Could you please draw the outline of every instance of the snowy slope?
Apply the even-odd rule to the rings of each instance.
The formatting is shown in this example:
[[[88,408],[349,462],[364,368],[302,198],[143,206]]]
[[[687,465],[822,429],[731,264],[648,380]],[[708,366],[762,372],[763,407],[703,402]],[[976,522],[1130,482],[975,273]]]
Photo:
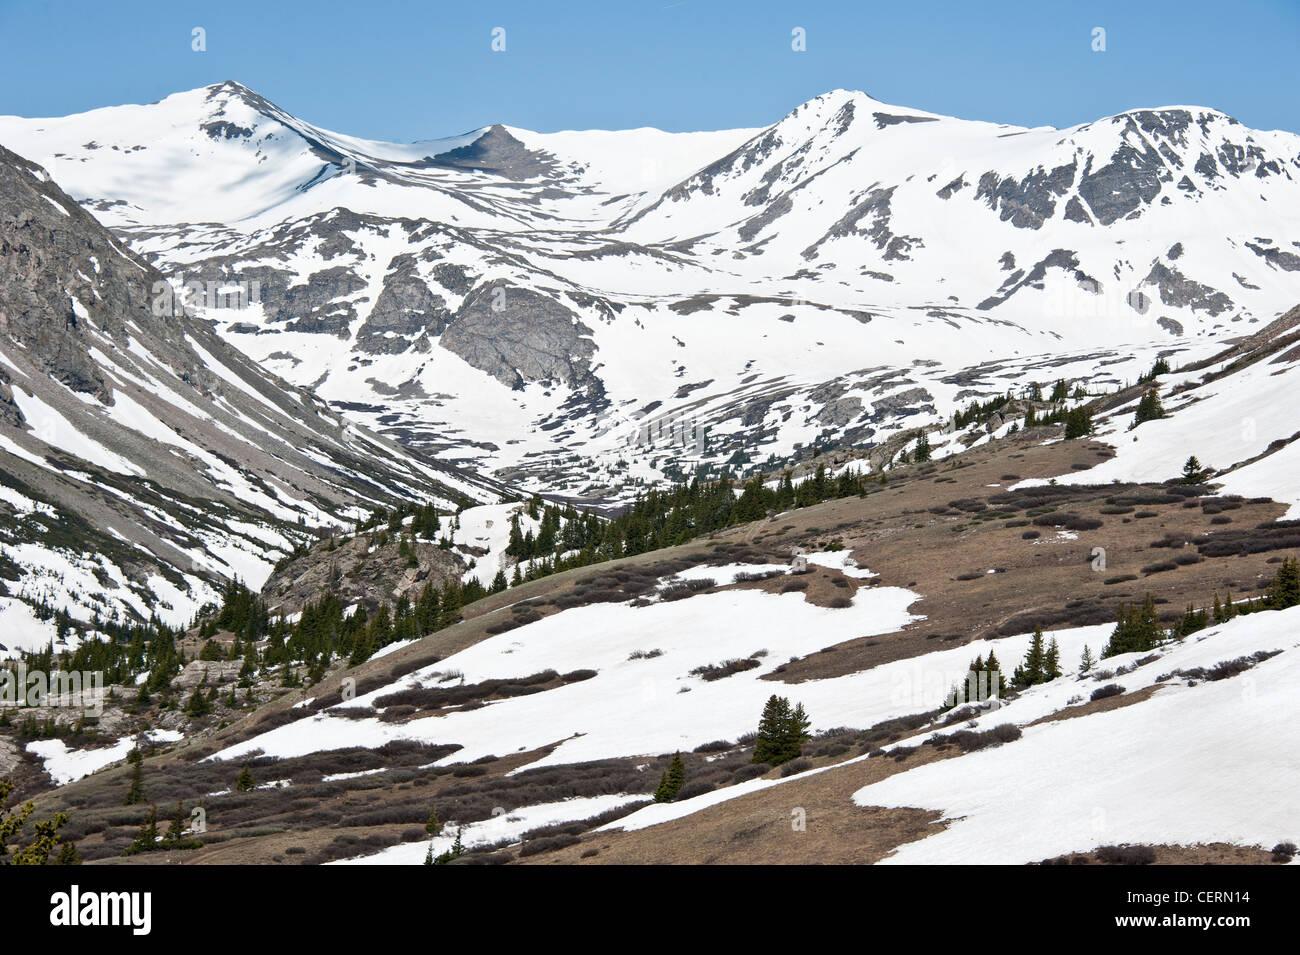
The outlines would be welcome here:
[[[1076,662],[1086,644],[1096,653],[1110,635],[1110,624],[1052,632],[1060,644],[1065,677],[1023,691],[1018,698],[977,716],[968,724],[978,731],[1009,723],[1023,728],[1021,740],[911,769],[859,790],[852,798],[857,805],[935,809],[944,814],[933,835],[900,848],[885,864],[1022,864],[1113,844],[1193,845],[1214,842],[1267,847],[1294,835],[1295,793],[1300,776],[1280,755],[1296,748],[1297,706],[1290,688],[1300,659],[1296,629],[1300,608],[1236,618],[1148,654],[1126,654],[1108,658],[1087,676],[1079,675]],[[771,786],[794,785],[823,768],[779,779],[756,779],[675,803],[648,806],[604,828],[632,830],[668,824],[715,805]],[[1092,691],[1112,682],[1130,693],[1160,684],[1150,698],[1117,709],[1031,724],[1086,703]],[[1277,654],[1229,680],[1205,681],[1177,674],[1262,652]],[[954,650],[905,661],[915,675],[939,680],[953,671],[939,660]],[[1004,660],[1024,652],[1028,639],[997,642]],[[955,652],[963,665],[988,647],[972,645]],[[888,748],[921,744],[934,730],[929,728]]]
[[[0,509],[0,596],[67,609],[74,619],[147,619],[154,613],[171,624],[188,622],[198,607],[214,599],[219,582],[236,577],[258,587],[279,559],[323,528],[339,526],[395,500],[430,499],[447,508],[498,498],[500,487],[419,456],[338,416],[318,399],[265,373],[193,315],[158,307],[162,276],[127,250],[55,185],[43,169],[0,148]],[[1,654],[50,642],[50,621],[32,620],[6,599]]]
[[[369,707],[379,697],[405,688],[436,685],[448,673],[460,674],[465,683],[533,674],[551,668],[561,673],[594,668],[596,676],[541,693],[400,724],[334,715],[332,708],[225,749],[213,758],[233,759],[257,750],[281,757],[352,745],[376,747],[396,738],[460,743],[454,762],[564,742],[534,765],[553,765],[618,756],[689,750],[703,743],[746,733],[773,687],[759,678],[789,658],[864,634],[890,632],[912,619],[906,609],[918,596],[902,588],[861,589],[849,609],[829,609],[806,603],[801,593],[773,595],[755,591],[726,591],[640,607],[625,604],[599,604],[576,608],[491,638],[339,707]],[[804,685],[800,690],[821,727],[875,723],[894,707],[887,691],[893,672],[873,671]],[[712,682],[690,673],[696,668],[754,655],[761,661],[757,667]],[[662,653],[645,659],[630,654],[658,649]],[[970,662],[953,658],[954,673]],[[723,584],[720,567],[706,570]]]
[[[903,773],[855,793],[856,804],[940,808],[951,822],[944,831],[900,849],[888,862],[904,864],[945,863],[1019,864],[1109,844],[1135,843],[1187,845],[1214,842],[1268,846],[1293,836],[1300,770],[1280,755],[1300,747],[1294,682],[1300,672],[1300,641],[1295,637],[1300,608],[1243,617],[1195,636],[1116,682],[1132,691],[1173,670],[1205,667],[1260,651],[1284,651],[1237,677],[1211,682],[1170,681],[1147,701],[1107,712],[1030,727],[1016,743]],[[1042,687],[1059,705],[1070,684]],[[1105,665],[1135,662],[1128,655],[1106,660]]]
[[[157,104],[106,109],[61,119],[0,118],[0,138],[39,158],[179,286],[191,281],[256,283],[258,294],[238,308],[210,302],[203,311],[236,348],[369,426],[534,489],[609,499],[700,461],[784,459],[813,443],[878,444],[902,428],[943,420],[957,404],[1001,390],[1027,365],[1086,379],[1133,379],[1159,347],[1202,356],[1203,342],[1268,323],[1300,296],[1300,136],[1248,129],[1222,113],[1192,105],[1137,110],[1063,130],[971,122],[880,103],[861,93],[839,90],[814,99],[766,129],[679,134],[648,130],[536,133],[500,125],[407,146],[363,141],[311,126],[235,83],[171,95]],[[704,441],[637,441],[650,429],[705,434]]]
[[[1137,398],[1117,407],[1098,422],[1097,436],[1116,447],[1116,456],[1094,467],[1057,476],[1057,483],[1087,484],[1162,481],[1178,476],[1189,455],[1196,455],[1203,466],[1210,468],[1221,492],[1251,497],[1269,497],[1292,505],[1284,519],[1300,518],[1300,482],[1296,479],[1300,432],[1291,402],[1300,386],[1300,351],[1293,347],[1300,339],[1295,330],[1300,323],[1300,309],[1293,310],[1252,337],[1252,345],[1233,347],[1183,371],[1175,361],[1173,371],[1150,386],[1161,395],[1166,417],[1133,427]],[[1022,481],[1015,487],[1026,487],[1045,482],[1038,479]]]

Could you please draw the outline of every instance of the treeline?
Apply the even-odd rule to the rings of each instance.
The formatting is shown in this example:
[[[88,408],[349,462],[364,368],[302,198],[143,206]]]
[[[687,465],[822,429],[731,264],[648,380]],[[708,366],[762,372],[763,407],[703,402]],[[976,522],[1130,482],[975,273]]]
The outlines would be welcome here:
[[[823,464],[809,477],[796,486],[788,470],[771,488],[759,474],[739,484],[729,476],[710,481],[695,479],[663,490],[653,489],[636,497],[622,514],[606,521],[566,506],[533,502],[529,514],[541,522],[537,532],[521,530],[518,515],[513,521],[506,553],[518,559],[537,562],[522,579],[533,579],[547,574],[682,544],[694,538],[732,526],[762,519],[771,513],[809,506],[828,500],[865,494],[872,480],[856,469],[848,469],[832,479]]]
[[[1214,593],[1212,604],[1199,610],[1190,603],[1181,617],[1168,630],[1162,625],[1153,597],[1148,593],[1142,604],[1121,604],[1117,625],[1102,653],[1102,658],[1123,653],[1148,651],[1169,639],[1180,639],[1213,625],[1223,623],[1237,616],[1270,610],[1278,610],[1300,605],[1300,562],[1294,556],[1284,559],[1277,574],[1263,595],[1234,603],[1230,591],[1221,601],[1218,591]]]
[[[1116,626],[1101,653],[1102,658],[1128,653],[1150,651],[1171,640],[1180,640],[1209,626],[1224,623],[1240,615],[1300,606],[1300,559],[1290,557],[1285,559],[1265,594],[1235,603],[1230,592],[1222,599],[1216,590],[1211,604],[1198,610],[1192,603],[1168,629],[1162,624],[1154,597],[1148,593],[1142,603],[1121,603]],[[963,681],[952,687],[942,704],[942,709],[950,709],[962,703],[1004,696],[1008,689],[1019,690],[1051,681],[1063,675],[1058,644],[1054,637],[1046,639],[1041,627],[1036,627],[1024,659],[1013,672],[1009,682],[1001,672],[1001,666],[991,650],[987,660],[977,657],[971,664]],[[1088,673],[1096,663],[1090,649],[1085,645],[1079,667],[1079,673]]]

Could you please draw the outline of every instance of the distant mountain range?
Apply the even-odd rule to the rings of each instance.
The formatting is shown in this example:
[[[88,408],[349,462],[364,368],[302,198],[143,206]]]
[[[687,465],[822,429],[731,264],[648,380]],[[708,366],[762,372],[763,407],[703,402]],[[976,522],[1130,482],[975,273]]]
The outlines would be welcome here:
[[[1206,353],[1198,343],[1268,322],[1295,303],[1300,280],[1300,135],[1250,130],[1223,113],[1195,106],[1136,110],[1064,130],[971,122],[883,104],[860,92],[836,91],[811,100],[768,128],[673,134],[648,129],[540,134],[498,125],[448,139],[401,145],[359,140],[310,125],[230,81],[141,106],[115,107],[59,119],[0,118],[0,142],[46,165],[68,192],[177,286],[242,289],[248,301],[209,300],[202,312],[220,336],[262,365],[393,438],[528,488],[607,501],[702,463],[742,468],[793,460],[815,448],[880,444],[914,426],[940,422],[960,403],[1060,375],[1107,385],[1133,379],[1160,349]]]

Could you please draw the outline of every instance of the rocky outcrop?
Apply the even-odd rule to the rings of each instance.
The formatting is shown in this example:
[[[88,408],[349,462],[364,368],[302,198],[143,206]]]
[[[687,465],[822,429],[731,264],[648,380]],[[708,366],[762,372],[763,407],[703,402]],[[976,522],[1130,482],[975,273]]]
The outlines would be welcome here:
[[[557,381],[570,386],[584,384],[590,373],[590,361],[595,351],[590,329],[581,323],[577,315],[550,297],[533,289],[497,282],[480,286],[470,293],[440,340],[440,345],[458,355],[472,366],[486,372],[510,387],[518,389],[527,381]]]
[[[409,253],[393,257],[380,294],[366,321],[357,332],[357,349],[372,354],[396,354],[406,350],[423,335],[440,336],[446,328],[452,316],[442,296],[435,294],[418,274],[415,257]]]
[[[262,592],[272,613],[288,615],[301,611],[307,602],[319,600],[322,593],[333,591],[345,605],[362,604],[370,613],[406,593],[413,601],[427,583],[439,587],[448,580],[459,579],[468,565],[458,554],[426,541],[418,541],[409,546],[411,557],[404,555],[396,536],[379,545],[368,533],[358,537],[335,544],[322,543],[281,565],[266,582]]]

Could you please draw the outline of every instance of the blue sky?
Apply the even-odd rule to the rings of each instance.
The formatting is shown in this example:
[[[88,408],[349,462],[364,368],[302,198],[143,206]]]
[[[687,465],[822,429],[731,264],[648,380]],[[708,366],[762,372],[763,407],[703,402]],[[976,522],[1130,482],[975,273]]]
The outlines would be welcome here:
[[[47,117],[123,103],[152,101],[176,91],[234,78],[316,125],[364,137],[406,141],[449,135],[497,122],[538,130],[653,126],[676,131],[767,125],[807,99],[834,88],[861,89],[886,102],[969,118],[1028,125],[1067,126],[1133,107],[1192,103],[1218,108],[1257,128],[1300,130],[1300,103],[1293,72],[1300,45],[1300,0],[1142,2],[873,0],[834,3],[698,0],[503,3],[432,0],[227,0],[221,3],[181,0],[0,0],[0,113]],[[191,50],[192,28],[206,30],[206,52]],[[505,27],[505,52],[491,50],[494,27]],[[1106,52],[1092,51],[1094,27],[1105,28]],[[790,49],[795,27],[805,30],[806,51]]]

